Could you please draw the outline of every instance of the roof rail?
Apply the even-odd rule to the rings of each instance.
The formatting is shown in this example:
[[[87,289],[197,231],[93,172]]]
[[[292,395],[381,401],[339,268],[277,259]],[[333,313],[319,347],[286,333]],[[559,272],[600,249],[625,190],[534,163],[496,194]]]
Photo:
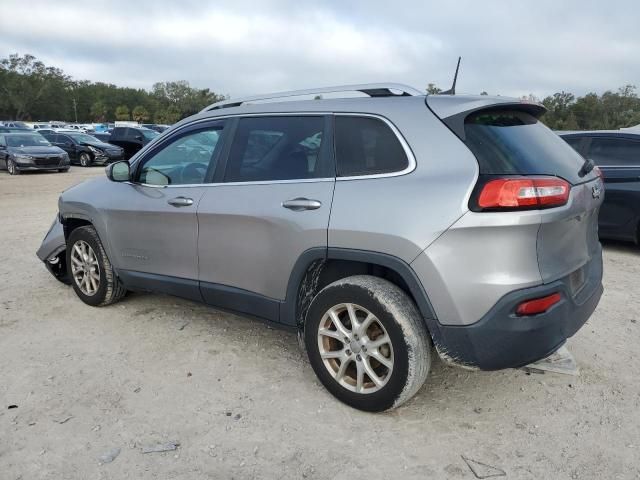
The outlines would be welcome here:
[[[303,90],[288,91],[226,100],[214,103],[203,109],[202,112],[224,108],[236,107],[249,102],[308,95],[316,95],[325,93],[348,92],[360,92],[373,97],[406,96],[415,96],[424,95],[424,93],[412,87],[401,84],[393,83],[373,83],[371,84],[362,84],[335,86]],[[396,91],[401,93],[394,93]]]

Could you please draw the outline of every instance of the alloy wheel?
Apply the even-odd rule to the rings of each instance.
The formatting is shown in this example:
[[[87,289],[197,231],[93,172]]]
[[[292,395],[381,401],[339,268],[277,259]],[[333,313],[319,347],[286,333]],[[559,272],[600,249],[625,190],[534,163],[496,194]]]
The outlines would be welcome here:
[[[82,240],[77,240],[73,246],[71,254],[71,263],[72,275],[77,286],[86,296],[92,296],[96,294],[100,286],[100,266],[96,254],[90,245],[86,242]]]
[[[394,358],[392,342],[384,326],[374,314],[359,305],[348,303],[335,305],[327,311],[320,322],[317,335],[319,351],[324,365],[333,378],[343,387],[356,393],[367,394],[380,390],[390,379],[394,364]]]

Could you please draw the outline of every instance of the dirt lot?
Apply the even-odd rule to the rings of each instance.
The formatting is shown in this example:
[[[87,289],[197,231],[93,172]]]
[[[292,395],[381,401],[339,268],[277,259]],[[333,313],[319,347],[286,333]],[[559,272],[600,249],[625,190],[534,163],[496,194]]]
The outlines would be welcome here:
[[[478,475],[505,473],[509,479],[640,479],[640,248],[612,243],[605,247],[605,295],[593,318],[568,344],[581,369],[580,377],[532,374],[513,370],[494,373],[468,372],[450,368],[436,361],[426,384],[413,400],[394,412],[376,415],[362,413],[338,403],[322,388],[299,349],[294,335],[187,301],[166,296],[134,294],[113,307],[97,309],[82,304],[71,290],[52,278],[34,255],[57,210],[57,197],[63,189],[93,175],[102,175],[102,168],[82,169],[76,166],[67,174],[34,174],[12,177],[0,172],[0,463],[1,480],[162,478],[169,479],[321,478],[354,479],[363,478],[476,479],[464,458],[494,467],[494,471],[475,463]],[[181,443],[177,451],[142,454],[142,448],[172,441]],[[100,457],[117,448],[121,453],[110,463],[102,463]]]

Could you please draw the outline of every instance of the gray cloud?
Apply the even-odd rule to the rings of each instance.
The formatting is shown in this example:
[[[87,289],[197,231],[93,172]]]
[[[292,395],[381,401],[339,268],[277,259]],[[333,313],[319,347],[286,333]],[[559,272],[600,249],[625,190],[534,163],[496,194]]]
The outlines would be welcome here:
[[[640,5],[633,0],[608,3],[592,1],[524,1],[394,2],[373,0],[313,2],[281,0],[254,2],[242,0],[218,2],[193,1],[95,2],[2,1],[0,5],[0,54],[31,53],[47,63],[61,67],[75,78],[149,89],[155,81],[186,79],[193,85],[236,96],[278,90],[360,82],[395,81],[423,88],[431,81],[448,88],[458,54],[464,56],[458,90],[475,94],[481,91],[516,96],[532,93],[543,96],[563,89],[581,94],[591,91],[599,92],[639,81],[640,63],[635,60],[640,47],[640,31],[637,27]]]

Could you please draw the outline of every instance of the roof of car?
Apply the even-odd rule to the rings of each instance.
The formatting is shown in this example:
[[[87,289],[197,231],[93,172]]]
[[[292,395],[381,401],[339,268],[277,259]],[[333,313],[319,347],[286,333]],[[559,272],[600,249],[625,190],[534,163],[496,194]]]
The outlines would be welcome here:
[[[610,137],[614,136],[624,138],[636,138],[640,137],[640,130],[635,131],[633,130],[593,130],[577,131],[556,131],[557,134],[561,136],[588,136],[595,137],[599,136],[606,137]]]

